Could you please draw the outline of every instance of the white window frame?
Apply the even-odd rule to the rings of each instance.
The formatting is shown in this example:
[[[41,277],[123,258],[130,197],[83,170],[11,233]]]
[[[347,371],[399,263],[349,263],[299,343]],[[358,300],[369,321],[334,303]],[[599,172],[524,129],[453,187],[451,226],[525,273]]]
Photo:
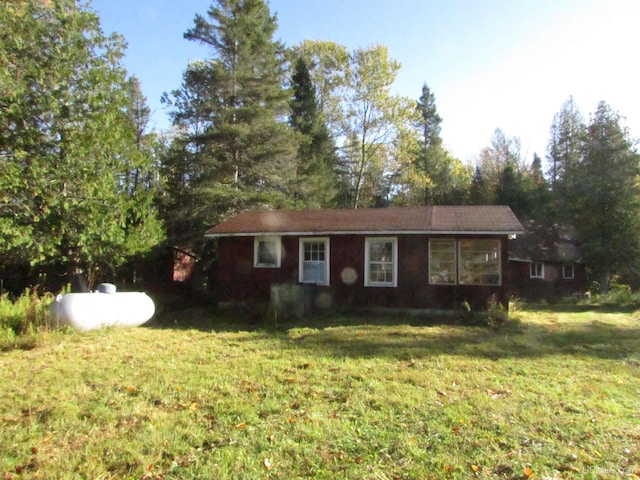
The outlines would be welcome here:
[[[301,237],[299,240],[299,282],[302,283],[322,285],[330,285],[330,242],[329,237]],[[324,258],[325,282],[321,283],[313,281],[308,281],[304,279],[304,247],[305,243],[324,243]]]
[[[533,262],[529,264],[530,272],[530,278],[535,279],[544,279],[544,263],[540,262]],[[538,273],[538,266],[540,267]]]
[[[281,237],[277,236],[261,236],[254,238],[254,268],[280,268],[281,264],[281,253],[282,249],[281,244]],[[259,246],[261,242],[274,242],[276,250],[276,263],[260,263],[258,258]]]
[[[365,274],[364,283],[365,287],[397,287],[398,281],[397,282],[398,274],[398,246],[397,237],[365,237]],[[375,282],[370,280],[370,248],[372,243],[378,243],[381,242],[392,242],[392,282]]]
[[[563,280],[564,279],[571,280],[575,278],[575,267],[573,263],[566,263],[562,265]],[[569,266],[570,268],[570,275],[566,275],[567,271],[566,270]]]

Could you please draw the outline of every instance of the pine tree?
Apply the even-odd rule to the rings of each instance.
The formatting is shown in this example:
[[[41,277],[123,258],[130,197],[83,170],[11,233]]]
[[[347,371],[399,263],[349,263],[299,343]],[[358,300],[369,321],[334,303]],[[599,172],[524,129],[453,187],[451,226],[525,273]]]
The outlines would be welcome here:
[[[443,184],[443,179],[441,174],[443,169],[441,164],[446,153],[442,148],[442,140],[440,136],[441,124],[442,120],[437,112],[434,95],[425,83],[422,88],[422,94],[416,106],[417,111],[419,115],[419,120],[416,126],[421,135],[421,146],[420,150],[417,154],[417,159],[415,165],[428,180],[425,184],[423,203],[428,204],[437,203],[436,199],[438,195],[435,191],[442,187],[447,188]]]
[[[438,115],[435,103],[435,96],[430,90],[426,83],[422,87],[421,96],[417,103],[416,108],[420,117],[417,127],[421,132],[423,150],[426,151],[432,147],[441,147],[442,141],[440,134],[442,118]]]
[[[300,136],[299,141],[296,182],[296,200],[300,200],[302,206],[308,208],[330,207],[334,205],[337,192],[337,175],[335,169],[337,162],[334,143],[331,138],[320,109],[307,64],[303,58],[299,57],[296,61],[292,78],[293,97],[291,103],[290,125]]]
[[[552,198],[552,214],[556,223],[570,223],[573,215],[571,209],[573,202],[571,194],[578,172],[579,163],[583,152],[583,145],[586,127],[574,99],[570,97],[563,105],[560,111],[555,116],[550,131],[550,138],[547,150],[547,157],[550,164],[549,175]]]
[[[482,169],[479,165],[476,165],[473,175],[469,193],[469,200],[472,205],[482,205],[491,204],[493,201],[489,187],[485,181]]]
[[[284,87],[284,47],[273,38],[278,23],[263,0],[219,0],[207,11],[207,18],[196,14],[193,27],[184,34],[185,38],[211,48],[212,59],[190,64],[184,74],[182,87],[163,99],[173,107],[172,115],[179,134],[174,152],[183,152],[190,164],[187,178],[189,192],[178,193],[188,202],[173,204],[182,207],[171,216],[181,214],[191,219],[193,242],[197,242],[206,228],[238,210],[249,208],[276,208],[292,205],[296,146],[287,123],[289,93]]]
[[[640,171],[640,156],[635,149],[626,129],[621,126],[621,117],[605,103],[601,101],[587,128],[581,159],[576,170],[576,180],[572,185],[571,197],[574,203],[575,226],[578,233],[581,252],[586,264],[600,284],[602,291],[606,293],[611,275],[636,271],[640,253],[640,187],[637,182]]]

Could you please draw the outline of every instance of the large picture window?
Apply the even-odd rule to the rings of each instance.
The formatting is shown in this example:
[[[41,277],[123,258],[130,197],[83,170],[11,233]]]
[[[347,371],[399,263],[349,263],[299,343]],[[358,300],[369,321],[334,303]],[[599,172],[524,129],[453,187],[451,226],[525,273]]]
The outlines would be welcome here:
[[[499,239],[430,239],[429,244],[429,284],[501,285],[501,244]]]
[[[256,237],[254,241],[254,267],[263,268],[279,268],[281,263],[281,244],[280,237]]]
[[[310,283],[322,285],[329,285],[329,238],[300,238],[299,277],[301,283]]]
[[[495,239],[470,239],[466,240],[459,240],[459,284],[484,285],[499,285],[501,281],[500,241]]]
[[[378,286],[393,287],[397,286],[397,237],[371,237],[366,239],[365,252],[365,286]]]

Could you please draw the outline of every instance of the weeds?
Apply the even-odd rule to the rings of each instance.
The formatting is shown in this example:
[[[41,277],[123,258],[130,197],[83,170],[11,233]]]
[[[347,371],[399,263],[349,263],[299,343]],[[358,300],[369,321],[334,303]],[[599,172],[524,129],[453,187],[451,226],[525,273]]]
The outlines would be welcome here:
[[[16,349],[31,349],[37,344],[37,333],[49,330],[49,306],[55,297],[50,293],[41,293],[36,287],[25,291],[19,297],[14,300],[7,294],[0,296],[0,350]]]

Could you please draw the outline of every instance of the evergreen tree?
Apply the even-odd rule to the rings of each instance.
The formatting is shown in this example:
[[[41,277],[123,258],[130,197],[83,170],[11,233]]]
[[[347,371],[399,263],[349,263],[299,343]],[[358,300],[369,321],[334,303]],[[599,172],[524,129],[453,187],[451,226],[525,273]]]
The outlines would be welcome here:
[[[534,154],[529,174],[527,178],[530,192],[529,197],[529,202],[530,210],[528,216],[530,219],[542,222],[548,222],[550,218],[550,214],[551,194],[548,183],[544,177],[541,157],[535,153]]]
[[[581,159],[576,170],[576,180],[572,185],[571,197],[574,203],[575,226],[578,233],[582,257],[605,293],[608,288],[608,283],[612,275],[637,271],[640,249],[640,188],[637,181],[640,171],[640,156],[635,149],[626,129],[621,126],[621,118],[605,103],[601,101],[587,128]]]
[[[563,105],[560,111],[555,116],[550,131],[550,138],[547,150],[547,157],[550,163],[549,176],[552,195],[552,208],[555,223],[572,223],[572,215],[571,208],[573,201],[571,196],[578,173],[578,169],[583,151],[583,145],[586,127],[574,99],[570,97]]]
[[[494,203],[489,187],[485,181],[482,169],[479,165],[475,165],[469,193],[469,200],[472,205],[485,205]]]
[[[417,127],[421,132],[423,150],[426,151],[431,147],[441,147],[442,141],[440,136],[442,119],[437,112],[435,101],[435,96],[430,90],[426,83],[422,86],[422,93],[420,98],[417,103],[416,108],[420,116]]]
[[[174,153],[183,152],[190,165],[186,174],[189,192],[181,192],[179,196],[189,201],[183,203],[173,202],[180,209],[172,215],[186,213],[192,226],[192,244],[201,240],[204,229],[238,210],[249,208],[278,208],[292,205],[296,145],[285,120],[288,113],[289,92],[284,89],[284,46],[272,39],[278,24],[263,0],[219,0],[207,11],[207,18],[196,14],[193,27],[185,33],[185,38],[209,47],[213,56],[210,60],[190,64],[184,74],[182,88],[174,91],[172,100],[167,94],[163,99],[173,107],[172,115],[179,135]]]
[[[531,191],[526,188],[526,182],[523,174],[515,169],[514,165],[510,164],[505,167],[500,177],[499,183],[496,190],[496,204],[501,205],[508,205],[517,217],[521,218],[530,217],[531,207],[530,203],[531,199]]]
[[[301,201],[303,207],[310,208],[330,207],[334,205],[338,180],[335,168],[337,161],[335,147],[320,111],[315,88],[312,82],[308,67],[304,59],[300,56],[296,61],[292,78],[293,97],[291,103],[290,126],[299,133],[298,164],[296,192],[296,199]]]
[[[419,117],[416,127],[420,130],[421,136],[421,148],[417,155],[417,159],[415,165],[428,180],[425,182],[423,204],[430,204],[436,203],[437,193],[433,191],[439,189],[438,187],[447,187],[443,183],[444,178],[440,178],[443,168],[442,163],[446,153],[442,148],[442,140],[440,136],[441,124],[442,120],[437,112],[434,95],[425,83],[422,88],[422,94],[416,106]]]

